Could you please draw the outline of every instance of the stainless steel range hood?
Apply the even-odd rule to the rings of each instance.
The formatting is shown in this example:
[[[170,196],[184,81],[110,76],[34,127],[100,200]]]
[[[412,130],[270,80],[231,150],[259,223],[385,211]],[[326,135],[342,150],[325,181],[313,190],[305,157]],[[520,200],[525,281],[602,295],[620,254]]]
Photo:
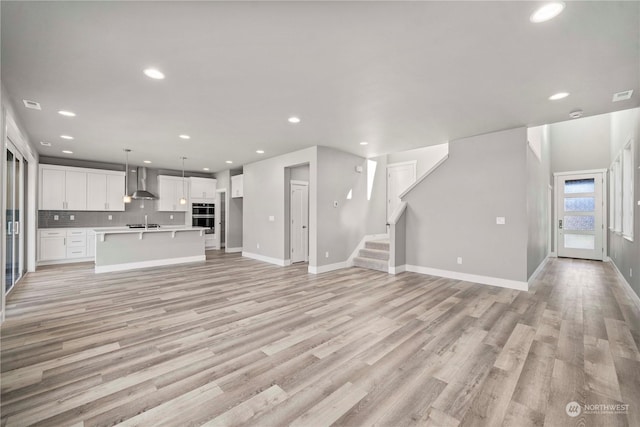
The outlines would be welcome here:
[[[137,167],[137,190],[131,195],[132,199],[141,200],[155,200],[159,198],[148,191],[146,186],[147,170],[145,167]]]

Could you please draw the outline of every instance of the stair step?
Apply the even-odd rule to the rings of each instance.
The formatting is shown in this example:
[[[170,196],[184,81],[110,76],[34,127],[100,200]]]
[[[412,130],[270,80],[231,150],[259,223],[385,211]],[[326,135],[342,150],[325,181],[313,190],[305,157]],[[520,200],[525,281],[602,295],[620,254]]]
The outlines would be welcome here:
[[[382,250],[389,251],[390,245],[388,240],[377,240],[375,241],[366,241],[365,244],[365,248],[368,249]]]
[[[389,260],[389,251],[385,250],[372,249],[366,248],[364,248],[359,251],[359,256],[365,258],[370,258],[384,260]]]
[[[360,257],[354,257],[354,266],[359,267],[371,269],[386,272],[388,272],[388,261],[384,260],[370,258]]]

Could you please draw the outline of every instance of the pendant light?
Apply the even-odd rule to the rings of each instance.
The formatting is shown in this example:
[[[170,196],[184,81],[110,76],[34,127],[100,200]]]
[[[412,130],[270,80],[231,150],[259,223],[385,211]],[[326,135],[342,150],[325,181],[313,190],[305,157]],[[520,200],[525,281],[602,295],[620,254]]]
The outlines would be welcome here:
[[[179,200],[180,205],[186,205],[187,201],[185,195],[185,171],[184,162],[186,158],[187,157],[182,157],[182,196]]]
[[[124,149],[126,158],[125,169],[125,193],[123,197],[123,202],[126,203],[130,203],[132,199],[130,195],[128,193],[128,157],[129,152],[131,152],[131,149]]]

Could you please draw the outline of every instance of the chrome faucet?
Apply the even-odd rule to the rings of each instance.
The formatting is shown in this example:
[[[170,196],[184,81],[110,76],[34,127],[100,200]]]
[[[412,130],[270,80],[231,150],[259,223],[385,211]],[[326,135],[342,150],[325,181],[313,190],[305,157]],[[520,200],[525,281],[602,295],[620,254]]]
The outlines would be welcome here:
[[[146,215],[144,216],[145,222],[145,230],[148,230],[148,216]]]

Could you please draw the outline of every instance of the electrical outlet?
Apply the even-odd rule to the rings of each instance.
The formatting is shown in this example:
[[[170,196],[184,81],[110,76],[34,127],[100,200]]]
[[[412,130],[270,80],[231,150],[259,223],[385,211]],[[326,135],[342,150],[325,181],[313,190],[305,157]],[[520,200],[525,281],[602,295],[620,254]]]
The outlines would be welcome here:
[[[170,215],[169,219],[172,220],[174,219],[174,216],[172,215]]]
[[[260,249],[260,245],[261,244],[257,243],[257,249]]]
[[[325,252],[325,258],[329,258],[329,252],[327,252],[329,251]]]
[[[333,203],[333,207],[336,208],[338,207],[338,201],[334,201]]]
[[[110,222],[113,218],[113,216],[112,215],[108,215],[108,219]]]
[[[58,221],[59,219],[59,215],[54,215],[53,219],[55,220],[53,221]]]
[[[632,269],[631,267],[630,270],[630,277],[634,277],[631,275],[633,274]]]
[[[460,265],[464,262],[463,261],[462,257],[457,257],[457,264],[461,264]]]
[[[269,216],[269,222],[273,222],[275,221],[275,217],[273,216]]]
[[[75,220],[75,216],[74,215],[70,215],[70,220],[73,221]]]

